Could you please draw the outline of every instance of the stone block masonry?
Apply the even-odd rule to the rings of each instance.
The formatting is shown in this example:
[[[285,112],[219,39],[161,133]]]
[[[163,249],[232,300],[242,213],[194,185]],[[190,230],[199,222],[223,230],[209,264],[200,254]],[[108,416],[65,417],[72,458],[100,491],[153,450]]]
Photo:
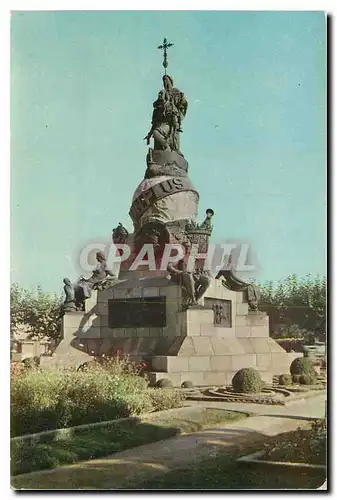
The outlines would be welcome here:
[[[95,292],[84,313],[67,313],[63,320],[63,327],[68,339],[76,337],[88,351],[93,350],[98,353],[113,353],[118,349],[138,361],[145,358],[151,365],[150,379],[153,383],[161,378],[169,378],[175,386],[180,386],[182,382],[189,380],[195,385],[205,386],[230,384],[233,376],[237,370],[247,367],[256,368],[266,382],[271,382],[271,375],[287,372],[294,356],[286,353],[269,335],[268,316],[262,311],[248,311],[248,305],[243,302],[243,292],[234,292],[226,289],[219,280],[213,279],[205,297],[204,305],[183,309],[181,288],[163,276],[152,277],[143,276],[139,278],[122,280],[111,289]],[[152,302],[156,311],[165,304],[165,315],[160,326],[155,326],[152,315],[147,316],[149,324],[131,326],[123,323],[123,315],[120,319],[120,328],[113,327],[109,315],[109,301],[118,301],[122,304],[134,300],[140,305],[144,300],[147,305]],[[213,309],[206,306],[218,300],[230,300],[231,327],[216,325]],[[69,348],[65,343],[59,346],[59,353],[70,356]],[[135,322],[136,309],[131,309],[135,313],[129,317]],[[140,312],[140,322],[146,317]]]

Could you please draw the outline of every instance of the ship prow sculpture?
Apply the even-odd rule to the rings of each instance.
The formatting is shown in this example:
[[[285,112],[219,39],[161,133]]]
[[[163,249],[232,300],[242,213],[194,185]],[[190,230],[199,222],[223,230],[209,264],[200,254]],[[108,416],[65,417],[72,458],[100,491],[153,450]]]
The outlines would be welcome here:
[[[239,279],[230,268],[213,276],[205,263],[213,228],[214,209],[208,208],[203,222],[197,223],[199,195],[190,179],[189,165],[181,149],[180,140],[188,107],[187,97],[174,84],[173,78],[167,74],[169,48],[173,45],[165,39],[158,48],[163,51],[163,66],[165,70],[162,80],[162,87],[153,105],[151,127],[145,138],[148,147],[144,177],[134,192],[129,213],[134,229],[130,234],[120,222],[113,231],[112,238],[121,261],[118,277],[108,268],[105,255],[101,252],[96,253],[98,267],[89,278],[81,278],[73,285],[68,278],[64,280],[65,299],[63,322],[63,340],[56,350],[53,359],[42,361],[47,365],[78,365],[93,355],[112,355],[117,351],[130,356],[135,362],[145,360],[150,368],[147,375],[151,384],[168,377],[176,387],[188,381],[197,386],[230,384],[234,374],[241,368],[252,367],[257,368],[266,382],[271,382],[273,375],[287,372],[294,355],[288,354],[269,336],[268,315],[258,310],[259,293],[256,287]]]

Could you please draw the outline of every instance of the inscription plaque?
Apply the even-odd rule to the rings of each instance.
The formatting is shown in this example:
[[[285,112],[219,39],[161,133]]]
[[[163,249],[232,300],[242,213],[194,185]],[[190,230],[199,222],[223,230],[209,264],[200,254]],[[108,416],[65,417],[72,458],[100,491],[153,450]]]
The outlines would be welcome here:
[[[205,298],[204,301],[205,306],[213,310],[213,322],[215,326],[226,327],[232,327],[231,312],[231,300],[214,299],[210,298]]]
[[[166,296],[157,296],[155,297],[136,298],[124,299],[112,299],[108,301],[108,308],[109,328],[131,328],[154,327],[162,327],[166,326]]]

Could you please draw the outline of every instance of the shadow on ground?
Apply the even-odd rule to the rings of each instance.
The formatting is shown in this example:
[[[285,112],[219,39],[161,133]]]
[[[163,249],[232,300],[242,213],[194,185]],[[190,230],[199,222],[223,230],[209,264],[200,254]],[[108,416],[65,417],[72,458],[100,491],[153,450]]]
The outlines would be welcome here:
[[[321,471],[318,475],[291,470],[265,470],[254,466],[236,463],[236,458],[263,448],[264,444],[281,432],[293,431],[299,426],[309,426],[309,422],[288,418],[278,418],[273,414],[273,418],[258,416],[245,419],[221,426],[200,430],[192,434],[180,435],[181,428],[172,426],[154,425],[150,423],[138,423],[138,433],[132,432],[132,440],[136,435],[139,442],[134,441],[133,447],[141,444],[141,436],[149,432],[158,432],[157,441],[130,449],[130,442],[127,449],[114,454],[93,460],[79,462],[55,469],[19,475],[12,478],[12,486],[17,489],[60,490],[160,489],[315,489],[323,484],[325,478]],[[104,436],[105,446],[112,446],[118,439],[116,429],[108,436]],[[75,436],[60,443],[64,449],[70,449],[69,442],[74,442]],[[120,441],[126,441],[126,435],[121,435]],[[161,438],[163,428],[167,436]],[[179,425],[185,425],[182,420]],[[87,438],[90,439],[90,430]]]
[[[233,456],[242,454],[243,444],[247,450],[247,441],[256,448],[256,443],[266,440],[265,434],[247,429],[222,429],[216,427],[176,438],[171,438],[159,443],[154,443],[123,451],[112,456],[61,467],[56,469],[37,472],[12,477],[12,486],[18,489],[22,488],[29,489],[121,489],[136,488],[145,481],[158,476],[171,478],[165,475],[188,464],[188,470],[194,470],[202,460],[208,460],[222,454],[231,455],[230,462],[234,460]],[[179,433],[178,429],[172,428],[171,432]]]

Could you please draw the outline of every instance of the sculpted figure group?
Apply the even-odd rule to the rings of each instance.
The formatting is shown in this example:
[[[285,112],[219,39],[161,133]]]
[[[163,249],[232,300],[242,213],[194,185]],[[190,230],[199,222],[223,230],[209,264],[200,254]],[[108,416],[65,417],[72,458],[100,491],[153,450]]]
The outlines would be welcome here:
[[[107,286],[116,280],[116,276],[108,269],[105,256],[102,252],[96,252],[96,258],[98,265],[89,278],[81,277],[76,283],[72,284],[70,280],[66,277],[63,281],[64,285],[65,299],[63,306],[64,313],[78,310],[83,312],[84,308],[85,300],[91,297],[91,293],[93,288]]]
[[[258,311],[260,298],[260,292],[259,288],[256,284],[252,283],[248,283],[240,279],[233,271],[232,267],[231,256],[228,262],[230,268],[225,270],[220,270],[215,279],[224,278],[223,285],[227,288],[234,291],[240,291],[244,292],[245,298],[247,300],[250,311]]]
[[[211,276],[209,272],[201,268],[198,268],[192,271],[188,270],[187,265],[190,244],[185,241],[184,245],[186,252],[185,258],[180,260],[176,265],[169,263],[167,267],[167,270],[170,274],[172,282],[179,284],[182,288],[183,304],[184,308],[198,305],[199,300],[203,296],[210,284]]]

